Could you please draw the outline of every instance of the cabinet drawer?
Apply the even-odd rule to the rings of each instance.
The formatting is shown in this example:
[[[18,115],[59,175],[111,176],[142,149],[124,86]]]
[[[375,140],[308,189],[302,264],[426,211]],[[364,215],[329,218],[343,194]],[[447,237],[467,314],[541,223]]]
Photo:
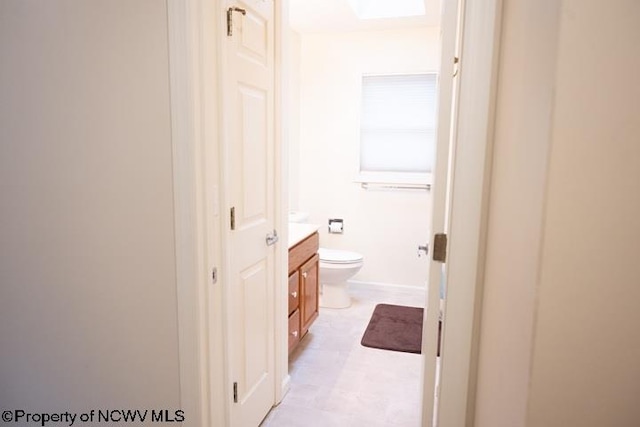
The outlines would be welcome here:
[[[300,310],[296,309],[289,317],[289,325],[288,329],[289,333],[288,344],[289,354],[293,350],[300,340]]]
[[[288,269],[289,274],[298,269],[303,263],[314,255],[318,251],[319,245],[319,234],[316,232],[289,250]]]
[[[299,285],[299,273],[300,272],[296,271],[289,276],[289,289],[288,287],[289,296],[288,313],[290,314],[299,307],[300,296]]]

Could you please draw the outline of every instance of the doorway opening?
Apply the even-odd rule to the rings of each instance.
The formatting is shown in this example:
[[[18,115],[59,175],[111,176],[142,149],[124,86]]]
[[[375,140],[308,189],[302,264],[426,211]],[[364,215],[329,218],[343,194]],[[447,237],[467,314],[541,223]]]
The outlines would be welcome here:
[[[486,173],[491,125],[498,27],[499,17],[498,0],[481,0],[464,6],[465,24],[463,57],[468,58],[464,74],[471,82],[460,91],[460,109],[456,121],[458,133],[455,151],[456,162],[450,166],[456,177],[449,192],[453,195],[445,206],[448,182],[446,173],[436,171],[431,196],[442,208],[433,211],[431,232],[445,230],[445,210],[465,212],[449,221],[451,251],[447,256],[448,280],[456,283],[447,294],[447,315],[456,318],[456,327],[446,333],[442,353],[453,355],[443,366],[442,382],[452,384],[441,395],[440,426],[459,425],[473,413],[470,407],[473,371],[473,327],[476,320],[480,277],[481,245],[484,223],[484,201],[487,185]],[[224,349],[225,360],[217,364],[208,363],[211,369],[202,371],[212,385],[221,384],[220,392],[224,400],[222,404],[210,401],[204,407],[220,407],[221,418],[229,420],[229,408],[235,408],[236,389],[242,391],[229,365],[237,363],[230,348],[233,334],[229,330],[231,306],[229,298],[235,283],[228,270],[229,259],[220,261],[222,298],[213,302],[222,306],[221,325],[212,320],[208,331],[201,331],[202,337],[209,335],[211,346]],[[275,314],[275,352],[266,346],[267,353],[275,355],[276,362],[264,364],[275,369],[274,403],[279,403],[287,388],[286,359],[286,318],[280,315],[286,305],[286,274],[276,273],[285,278],[285,285],[275,284],[275,301],[264,300]],[[435,332],[424,336],[428,342],[422,347],[430,353],[424,356],[422,407],[424,421],[432,418],[435,386],[435,353],[439,292],[438,287],[429,286],[428,304],[437,308],[427,311],[424,328]],[[234,207],[227,199],[230,165],[224,156],[233,141],[224,130],[219,137],[222,157],[211,162],[211,170],[223,170],[220,186],[220,216],[212,209],[213,222],[223,229],[220,252],[223,258],[234,259],[228,236]],[[224,53],[230,43],[237,42],[227,38],[227,31],[214,37],[218,44],[218,69],[225,83],[234,74],[225,69]],[[218,22],[223,29],[229,6],[240,15],[239,8],[270,2],[238,1],[239,5],[223,4],[219,11]],[[214,103],[222,110],[221,127],[228,130],[234,121],[225,117],[227,113],[239,110],[226,109],[226,104],[218,98]],[[276,82],[276,98],[290,86],[287,76],[281,76]],[[440,268],[431,268],[429,273],[430,283],[440,283],[444,276]],[[287,50],[286,42],[278,48],[276,40],[276,67],[281,66],[282,59],[291,57],[277,50]],[[289,114],[290,108],[276,111],[276,128],[290,119],[277,116]],[[449,149],[437,152],[435,163],[448,162]],[[255,44],[246,47],[254,53],[263,46],[253,37],[242,41]],[[256,100],[260,98],[250,84],[243,96]],[[280,231],[286,224],[285,214],[276,216],[276,225]],[[271,234],[270,229],[257,236],[262,245]],[[286,9],[288,1],[276,2],[276,16],[280,7]],[[440,56],[454,58],[454,48]],[[243,18],[238,16],[238,28],[243,28]],[[287,137],[276,136],[276,146]],[[286,100],[276,101],[278,110]],[[459,3],[453,0],[441,3],[450,5]],[[453,75],[453,60],[447,67]],[[282,32],[280,24],[276,23],[276,32]],[[243,59],[255,60],[241,52]],[[350,230],[349,222],[344,222],[345,230]],[[276,199],[276,206],[287,204]],[[289,132],[288,127],[274,133]],[[217,313],[210,304],[207,311]],[[456,12],[450,28],[455,27]],[[325,123],[326,127],[332,128],[335,123]],[[334,63],[323,65],[330,70]],[[283,154],[285,168],[288,156]],[[324,0],[317,0],[324,5],[329,3]],[[217,193],[214,185],[210,193]],[[263,33],[255,30],[253,36]],[[254,108],[248,112],[260,112]],[[281,268],[276,261],[275,269]],[[370,234],[375,237],[377,229]]]
[[[352,307],[345,309],[320,308],[320,318],[290,357],[291,390],[281,405],[267,421],[276,423],[287,407],[305,407],[323,417],[333,410],[336,417],[353,416],[355,421],[390,421],[401,412],[409,423],[420,425],[423,358],[419,355],[368,349],[361,346],[359,340],[377,303],[425,307],[428,264],[426,249],[430,240],[431,202],[430,188],[435,149],[436,128],[436,82],[440,69],[440,10],[437,2],[422,16],[367,20],[358,19],[352,6],[345,0],[315,2],[289,0],[291,26],[287,31],[285,74],[287,99],[288,167],[289,210],[296,216],[308,216],[308,222],[320,226],[320,247],[360,253],[364,259],[363,268],[349,282]],[[425,117],[418,124],[405,120],[415,108],[422,108]],[[331,219],[341,219],[342,233],[332,233],[328,224]],[[408,110],[379,112],[391,102]],[[381,374],[377,378],[365,369],[377,364]],[[364,146],[367,134],[373,134],[370,147]],[[393,119],[380,129],[380,119]],[[362,415],[348,414],[355,407]],[[413,150],[414,154],[402,158],[402,154]],[[359,320],[345,323],[345,317]],[[372,117],[362,117],[370,110]]]

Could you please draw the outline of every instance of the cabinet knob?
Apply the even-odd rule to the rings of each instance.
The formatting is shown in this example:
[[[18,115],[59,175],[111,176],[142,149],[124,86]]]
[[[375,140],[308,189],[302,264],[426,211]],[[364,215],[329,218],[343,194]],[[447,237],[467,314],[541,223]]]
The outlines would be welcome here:
[[[307,272],[303,272],[302,275],[302,277],[306,279],[308,275],[308,274]]]
[[[291,296],[294,298],[297,298],[297,291],[293,291],[295,292],[291,292]]]
[[[291,331],[291,335],[295,337],[299,336],[298,335],[298,331],[297,330],[292,332]]]

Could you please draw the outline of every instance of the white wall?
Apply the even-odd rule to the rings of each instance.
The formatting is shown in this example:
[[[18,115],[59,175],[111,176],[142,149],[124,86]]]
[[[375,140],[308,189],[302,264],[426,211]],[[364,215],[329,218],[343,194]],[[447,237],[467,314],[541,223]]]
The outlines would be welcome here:
[[[491,189],[483,302],[476,417],[476,426],[513,427],[524,425],[527,405],[536,290],[538,275],[545,187],[555,79],[558,9],[557,1],[511,0],[504,2]]]
[[[176,300],[168,59],[166,2],[117,0],[95,2],[7,0],[0,2],[0,192],[2,207],[0,226],[0,401],[5,409],[22,408],[35,411],[80,410],[93,408],[178,409],[180,401]]]
[[[424,287],[426,280],[426,258],[417,258],[417,246],[429,241],[429,193],[425,191],[386,191],[364,190],[354,180],[358,171],[360,88],[362,75],[366,73],[386,73],[435,71],[439,69],[438,28],[322,34],[302,34],[301,39],[300,97],[299,182],[292,182],[291,191],[297,192],[298,205],[291,208],[311,212],[311,222],[322,224],[321,246],[357,251],[364,255],[366,264],[354,280]],[[327,233],[326,225],[329,218],[343,218],[346,231],[341,235]]]
[[[290,210],[297,210],[299,206],[299,199],[300,157],[300,97],[301,83],[300,79],[301,57],[301,50],[300,46],[301,40],[300,34],[289,29],[288,34],[288,41],[290,45],[289,53],[290,52],[288,68],[289,74],[289,116],[287,122],[289,125],[289,144],[288,148],[289,164],[288,168],[289,190],[289,206]]]
[[[640,3],[624,0],[604,4],[594,0],[565,0],[559,5],[554,1],[510,0],[504,2],[503,30],[487,263],[482,323],[476,419],[476,427],[515,426],[541,427],[568,426],[639,426],[640,410],[636,402],[640,391],[640,310],[640,265],[635,258],[640,251],[640,121],[639,52],[636,45],[640,35]]]
[[[528,418],[528,425],[550,427],[575,425],[586,426],[640,426],[640,309],[640,264],[637,258],[640,253],[640,54],[636,41],[640,40],[640,3],[632,0],[620,0],[604,4],[594,0],[565,0],[561,7],[556,87],[543,241]]]

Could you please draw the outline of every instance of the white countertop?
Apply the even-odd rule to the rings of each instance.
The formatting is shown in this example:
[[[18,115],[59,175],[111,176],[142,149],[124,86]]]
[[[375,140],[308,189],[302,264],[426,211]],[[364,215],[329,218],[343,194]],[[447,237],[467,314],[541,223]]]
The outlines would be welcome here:
[[[320,229],[321,225],[306,223],[289,223],[288,230],[288,248],[291,248],[300,242]]]

